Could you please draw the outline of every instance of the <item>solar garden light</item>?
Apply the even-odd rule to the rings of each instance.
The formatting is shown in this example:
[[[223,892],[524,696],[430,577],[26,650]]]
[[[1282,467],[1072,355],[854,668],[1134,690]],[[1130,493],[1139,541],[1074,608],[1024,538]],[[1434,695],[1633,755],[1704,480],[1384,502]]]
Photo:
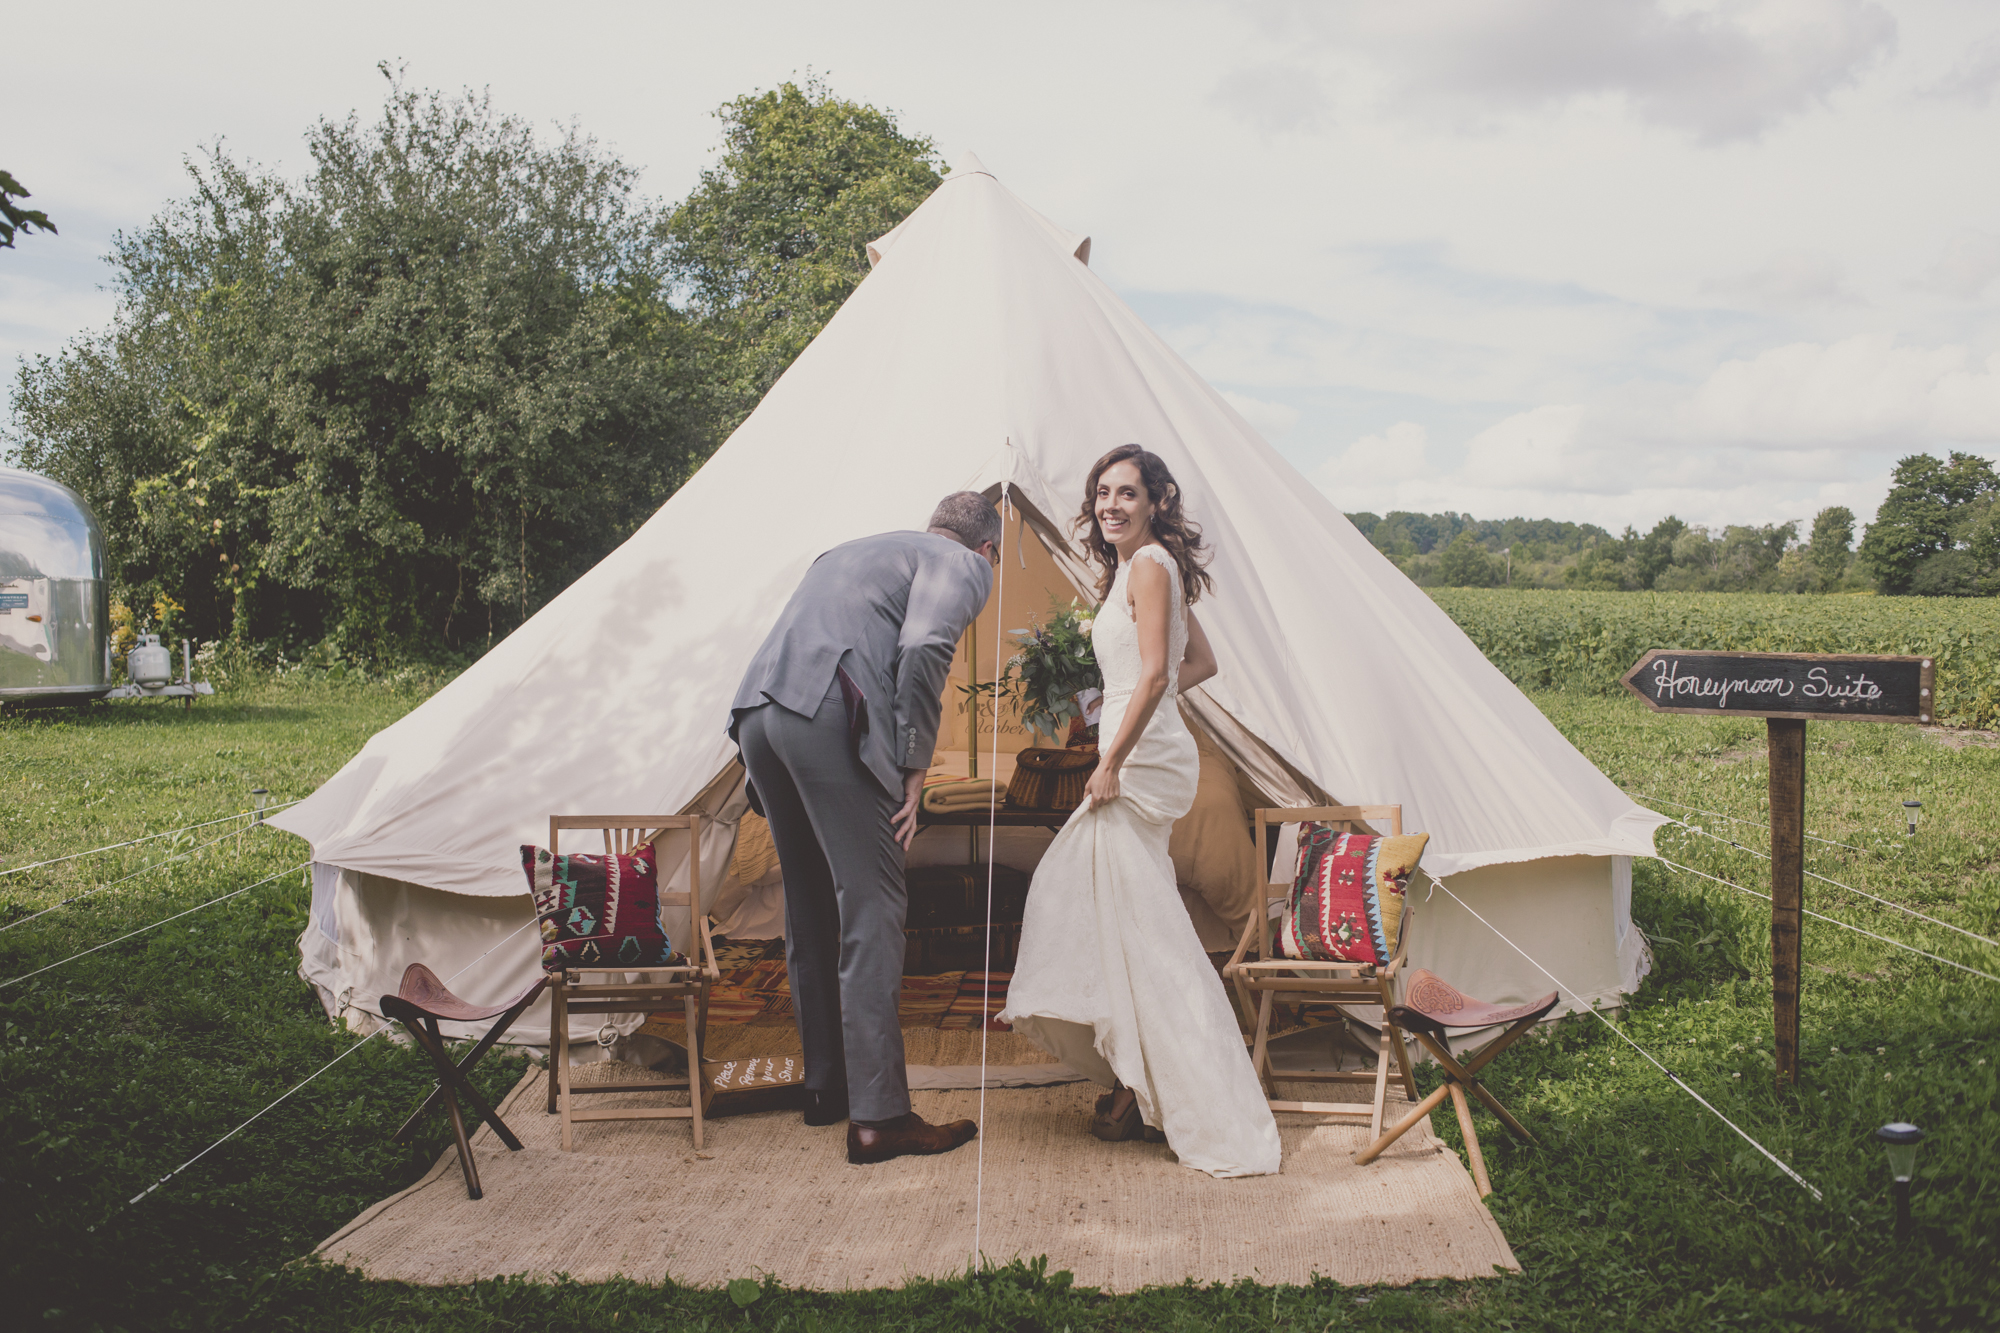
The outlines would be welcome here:
[[[268,789],[261,787],[251,789],[251,794],[254,804],[253,823],[263,823],[269,794]]]
[[[1917,817],[1922,805],[1921,800],[1907,800],[1902,803],[1906,813],[1907,829],[1906,836],[1914,836],[1917,830]]]
[[[1904,1122],[1895,1122],[1882,1127],[1875,1132],[1875,1137],[1883,1143],[1892,1173],[1896,1212],[1896,1237],[1899,1241],[1906,1236],[1910,1226],[1910,1188],[1917,1149],[1925,1134],[1918,1126]]]

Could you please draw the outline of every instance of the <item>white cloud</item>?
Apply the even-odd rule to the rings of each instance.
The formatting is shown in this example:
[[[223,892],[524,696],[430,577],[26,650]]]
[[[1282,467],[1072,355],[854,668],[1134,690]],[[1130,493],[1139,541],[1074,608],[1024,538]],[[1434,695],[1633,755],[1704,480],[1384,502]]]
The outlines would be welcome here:
[[[2000,87],[2000,33],[1995,33],[1971,45],[1945,75],[1924,91],[1927,95],[1940,100],[1980,107],[1990,105],[1996,89]]]
[[[1239,117],[1267,139],[1283,133],[1319,129],[1328,104],[1318,76],[1310,70],[1290,62],[1268,62],[1231,71],[1219,80],[1210,98],[1217,105]]]
[[[1460,479],[1469,485],[1499,489],[1527,489],[1543,491],[1602,490],[1614,478],[1607,474],[1605,453],[1582,434],[1587,412],[1581,404],[1546,405],[1508,417],[1469,440]]]
[[[1554,106],[1592,97],[1619,96],[1641,120],[1691,133],[1709,144],[1758,136],[1784,119],[1813,108],[1881,63],[1896,49],[1897,23],[1886,9],[1868,0],[1722,0],[1708,5],[1592,0],[1360,0],[1333,6],[1314,0],[1271,0],[1255,7],[1276,31],[1363,55],[1388,75],[1390,98],[1411,106],[1473,113]]]
[[[1968,229],[1958,233],[1947,243],[1939,258],[1918,285],[1926,289],[1946,295],[1971,299],[1978,299],[2000,274],[2000,236]]]
[[[1428,482],[1434,474],[1428,459],[1428,436],[1424,426],[1404,420],[1378,434],[1366,436],[1356,441],[1341,454],[1326,461],[1318,471],[1318,479],[1329,488],[1380,489],[1414,481]]]
[[[1284,404],[1269,402],[1244,394],[1224,390],[1220,395],[1267,440],[1273,440],[1285,434],[1297,421],[1300,415],[1298,410]]]
[[[1861,449],[1938,440],[2000,442],[2000,353],[1978,364],[1966,347],[1904,347],[1887,336],[1865,334],[1830,345],[1802,343],[1771,349],[1753,358],[1725,362],[1679,408],[1676,433],[1685,438],[1756,447]]]
[[[1508,415],[1470,437],[1460,458],[1446,466],[1431,466],[1425,429],[1409,421],[1359,440],[1320,469],[1315,479],[1335,501],[1351,509],[1459,510],[1493,518],[1518,515],[1646,526],[1671,511],[1690,521],[1762,523],[1807,516],[1829,504],[1847,504],[1866,519],[1885,490],[1888,457],[1952,444],[2000,451],[2000,353],[1979,361],[1967,348],[1899,346],[1890,338],[1868,336],[1827,344],[1794,344],[1726,363],[1693,387],[1628,386],[1585,404],[1548,404]]]
[[[1453,492],[1451,482],[1442,478],[1428,457],[1428,431],[1417,422],[1401,421],[1380,432],[1359,438],[1340,454],[1328,459],[1316,469],[1312,480],[1347,512],[1366,510],[1383,513],[1399,509],[1426,512],[1445,507],[1439,497]]]
[[[1856,304],[1859,299],[1846,285],[1841,264],[1830,256],[1812,252],[1793,252],[1776,255],[1760,268],[1738,276],[1705,284],[1705,290],[1719,294],[1746,297],[1756,304],[1781,309]]]

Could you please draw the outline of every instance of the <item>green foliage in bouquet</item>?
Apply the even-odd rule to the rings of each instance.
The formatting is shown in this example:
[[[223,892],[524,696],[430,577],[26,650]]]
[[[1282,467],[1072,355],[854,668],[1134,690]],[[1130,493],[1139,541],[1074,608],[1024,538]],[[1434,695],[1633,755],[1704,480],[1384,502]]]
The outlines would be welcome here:
[[[1101,689],[1101,677],[1090,636],[1095,611],[1074,599],[1066,605],[1052,596],[1050,611],[1040,625],[1011,631],[1018,651],[1008,660],[1003,689],[1017,701],[1024,726],[1061,742],[1071,721],[1082,714],[1075,697],[1082,689]]]

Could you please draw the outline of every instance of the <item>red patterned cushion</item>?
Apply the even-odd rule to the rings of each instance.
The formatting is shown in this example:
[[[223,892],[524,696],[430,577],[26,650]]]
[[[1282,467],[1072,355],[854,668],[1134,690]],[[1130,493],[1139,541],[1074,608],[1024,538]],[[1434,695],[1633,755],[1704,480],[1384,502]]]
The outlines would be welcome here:
[[[1393,956],[1399,932],[1403,892],[1429,838],[1424,834],[1385,837],[1341,832],[1327,824],[1307,822],[1300,825],[1298,872],[1281,921],[1280,941],[1283,954],[1296,959],[1381,965]]]
[[[657,859],[649,843],[621,856],[556,854],[532,845],[521,846],[522,862],[530,884],[543,942],[543,966],[548,972],[577,967],[661,967],[679,961],[666,934],[658,900]]]

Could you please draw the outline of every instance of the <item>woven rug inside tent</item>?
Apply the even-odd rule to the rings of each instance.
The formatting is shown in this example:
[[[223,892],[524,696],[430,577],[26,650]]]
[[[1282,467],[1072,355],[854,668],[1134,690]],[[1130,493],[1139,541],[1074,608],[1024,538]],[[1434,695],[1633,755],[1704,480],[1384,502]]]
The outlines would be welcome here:
[[[910,1278],[961,1274],[974,1246],[975,1148],[857,1168],[845,1163],[844,1126],[806,1128],[794,1111],[711,1119],[703,1153],[693,1153],[685,1122],[608,1122],[578,1126],[578,1152],[559,1151],[557,1121],[543,1112],[542,1070],[532,1069],[500,1107],[526,1147],[511,1154],[483,1127],[473,1141],[486,1198],[469,1202],[451,1151],[417,1184],[369,1208],[318,1247],[317,1254],[377,1279],[443,1285],[507,1275],[599,1281],[616,1276],[708,1286],[768,1273],[790,1287],[831,1290],[899,1285]],[[1096,1087],[1087,1083],[986,1093],[983,1251],[994,1263],[1043,1255],[1081,1284],[1119,1292],[1188,1280],[1302,1284],[1321,1274],[1347,1285],[1403,1284],[1423,1278],[1479,1278],[1519,1266],[1458,1157],[1421,1126],[1368,1168],[1353,1165],[1367,1129],[1280,1116],[1285,1165],[1281,1176],[1219,1181],[1179,1166],[1164,1145],[1101,1142],[1084,1132]],[[977,1091],[916,1092],[915,1109],[933,1121],[978,1114]],[[583,1067],[587,1078],[648,1078],[638,1066],[610,1063]],[[655,1103],[661,1095],[605,1094],[592,1105]]]

